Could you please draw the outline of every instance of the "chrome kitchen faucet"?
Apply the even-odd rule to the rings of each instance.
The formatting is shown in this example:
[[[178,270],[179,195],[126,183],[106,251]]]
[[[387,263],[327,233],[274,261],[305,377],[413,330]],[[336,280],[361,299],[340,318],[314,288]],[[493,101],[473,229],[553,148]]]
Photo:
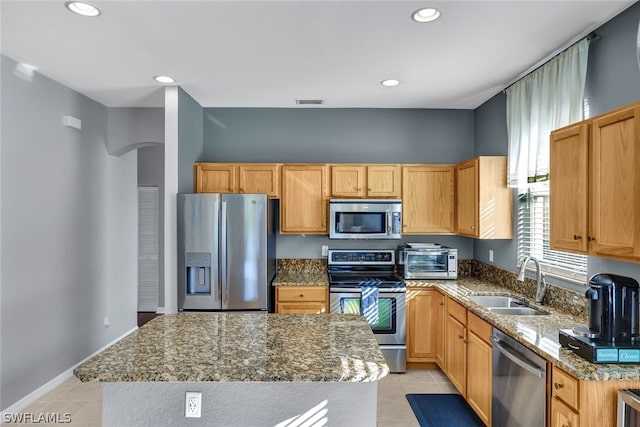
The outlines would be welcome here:
[[[525,270],[527,265],[529,261],[533,261],[535,265],[536,269],[536,290],[534,299],[537,304],[542,304],[547,290],[547,286],[545,278],[544,273],[542,273],[540,264],[538,260],[534,257],[529,256],[524,258],[520,265],[520,270],[518,275],[517,280],[524,283],[525,274]]]

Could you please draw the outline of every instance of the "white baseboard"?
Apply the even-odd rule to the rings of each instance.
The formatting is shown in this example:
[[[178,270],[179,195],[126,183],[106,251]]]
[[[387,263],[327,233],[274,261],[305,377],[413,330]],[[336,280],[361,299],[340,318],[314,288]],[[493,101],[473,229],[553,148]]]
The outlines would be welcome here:
[[[111,342],[101,348],[75,365],[70,368],[38,388],[10,406],[2,412],[2,419],[5,419],[6,414],[14,414],[19,412],[26,408],[49,392],[53,390],[60,385],[73,376],[73,370],[80,365],[133,332],[139,328],[136,326]]]
[[[157,314],[165,314],[165,307],[158,307],[156,311]]]

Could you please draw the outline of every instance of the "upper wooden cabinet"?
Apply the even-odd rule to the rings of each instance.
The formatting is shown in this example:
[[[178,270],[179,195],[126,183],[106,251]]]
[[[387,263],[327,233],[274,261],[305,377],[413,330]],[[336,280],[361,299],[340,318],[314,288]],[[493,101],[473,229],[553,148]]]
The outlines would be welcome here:
[[[454,201],[455,165],[411,165],[402,167],[403,234],[453,234],[455,230]]]
[[[239,164],[238,167],[239,180],[238,178],[239,187],[238,189],[240,193],[266,193],[269,197],[274,198],[280,197],[280,165],[276,164]]]
[[[235,164],[215,163],[194,163],[194,193],[232,193],[237,192],[237,167]]]
[[[640,103],[636,103],[571,126],[552,132],[550,151],[551,244],[552,248],[640,263]]]
[[[294,233],[327,234],[327,167],[323,165],[306,165],[284,164],[282,168],[282,194],[280,206],[280,229],[282,233]]]
[[[359,165],[336,164],[330,165],[331,177],[331,189],[330,193],[331,197],[356,198],[399,198],[401,189],[400,178],[400,169],[399,165]]]
[[[509,239],[513,237],[512,226],[513,199],[511,189],[507,187],[506,179],[507,175],[507,157],[487,157],[481,156],[458,164],[456,168],[457,176],[456,207],[456,234],[483,239]]]
[[[240,163],[236,164],[224,163],[194,163],[194,191],[197,193],[265,193],[272,198],[278,198],[280,190],[280,165],[267,163],[247,164]]]
[[[640,103],[632,106],[597,117],[592,120],[590,191],[589,196],[590,202],[589,253],[597,255],[603,255],[640,261]]]
[[[587,253],[588,249],[588,171],[589,123],[582,122],[577,124],[552,132],[550,142],[550,244],[553,249],[583,253]]]

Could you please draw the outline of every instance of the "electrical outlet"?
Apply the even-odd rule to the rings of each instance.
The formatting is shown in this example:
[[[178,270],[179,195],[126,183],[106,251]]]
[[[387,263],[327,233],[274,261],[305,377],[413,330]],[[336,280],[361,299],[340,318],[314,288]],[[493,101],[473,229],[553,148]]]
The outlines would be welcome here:
[[[106,316],[105,318],[104,316],[103,323],[104,327],[107,328],[111,326],[111,324],[110,320],[108,316]]]
[[[326,245],[322,245],[321,248],[321,252],[322,256],[328,256],[328,246]]]
[[[489,261],[492,262],[494,261],[494,252],[493,250],[489,250]]]
[[[202,392],[186,392],[185,407],[185,417],[190,418],[201,418]]]

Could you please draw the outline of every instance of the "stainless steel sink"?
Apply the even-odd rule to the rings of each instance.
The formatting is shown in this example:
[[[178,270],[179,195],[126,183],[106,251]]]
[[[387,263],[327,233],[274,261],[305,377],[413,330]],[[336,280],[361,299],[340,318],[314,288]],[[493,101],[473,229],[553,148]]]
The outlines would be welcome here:
[[[477,295],[473,296],[466,296],[469,300],[487,308],[492,307],[526,307],[527,303],[520,299],[508,296],[492,295]]]
[[[488,307],[487,309],[494,313],[498,314],[511,315],[546,315],[549,313],[530,307]]]
[[[480,305],[497,314],[512,315],[547,315],[548,313],[529,306],[524,300],[508,296],[498,295],[474,295],[470,296],[467,296],[467,299]]]

